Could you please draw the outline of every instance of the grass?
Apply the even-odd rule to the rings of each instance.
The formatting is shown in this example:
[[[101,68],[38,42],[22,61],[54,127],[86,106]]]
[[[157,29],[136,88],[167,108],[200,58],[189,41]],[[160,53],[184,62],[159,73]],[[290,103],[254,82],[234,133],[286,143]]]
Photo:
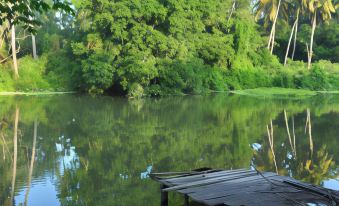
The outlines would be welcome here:
[[[306,97],[313,96],[319,94],[317,93],[319,92],[302,89],[279,88],[278,88],[272,87],[274,88],[258,88],[254,89],[240,90],[232,91],[231,93],[243,95],[255,96],[270,97]]]
[[[71,92],[0,92],[0,96],[14,96],[18,95],[31,96],[50,95],[63,94],[73,94],[77,92],[69,91]]]

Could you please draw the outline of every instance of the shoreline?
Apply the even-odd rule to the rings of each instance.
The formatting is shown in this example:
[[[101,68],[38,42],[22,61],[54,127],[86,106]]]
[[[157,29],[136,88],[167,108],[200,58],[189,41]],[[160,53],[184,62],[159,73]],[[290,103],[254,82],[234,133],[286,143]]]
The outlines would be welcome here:
[[[79,92],[73,91],[68,91],[66,92],[0,92],[0,96],[32,96],[49,95],[54,95],[71,94],[75,94]]]
[[[339,90],[327,91],[315,91],[304,89],[278,88],[280,87],[266,87],[268,88],[263,87],[265,88],[246,89],[242,90],[220,91],[213,91],[205,93],[199,94],[196,95],[200,95],[218,93],[225,93],[241,95],[250,96],[313,96],[321,94],[339,94]],[[0,96],[32,96],[55,95],[72,94],[76,94],[81,92],[76,91],[56,92],[7,92],[3,91],[5,92],[0,92]],[[169,96],[176,96],[179,94],[175,95],[170,95],[164,95],[164,97]],[[190,94],[182,94],[182,96],[192,95]]]

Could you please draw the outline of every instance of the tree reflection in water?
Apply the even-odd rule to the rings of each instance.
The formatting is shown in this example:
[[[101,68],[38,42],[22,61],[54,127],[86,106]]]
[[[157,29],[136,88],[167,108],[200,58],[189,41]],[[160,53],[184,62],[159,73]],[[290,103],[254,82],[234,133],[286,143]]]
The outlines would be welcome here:
[[[329,154],[326,144],[314,145],[312,134],[311,112],[309,108],[306,109],[306,125],[304,131],[304,135],[300,134],[299,137],[307,139],[308,143],[308,150],[305,150],[305,145],[296,145],[294,123],[294,118],[292,118],[293,132],[293,142],[289,129],[287,114],[286,110],[284,110],[284,117],[287,134],[287,140],[282,139],[280,147],[277,147],[279,155],[278,169],[277,166],[277,161],[275,157],[274,147],[272,146],[273,138],[273,127],[269,128],[267,125],[268,137],[268,144],[264,143],[264,148],[266,147],[270,149],[268,150],[263,149],[254,151],[253,163],[262,171],[271,170],[273,164],[280,175],[288,175],[300,180],[317,185],[321,185],[324,180],[339,178],[338,167],[333,156]],[[306,142],[300,139],[299,144],[306,143]],[[296,154],[298,149],[300,154],[297,158]],[[286,145],[286,141],[290,144],[289,149]],[[314,148],[316,148],[315,155],[314,154]],[[268,158],[268,162],[264,160]]]
[[[313,98],[303,100],[283,99],[264,99],[234,95],[213,95],[205,96],[177,97],[131,101],[121,98],[77,96],[30,97],[16,98],[0,98],[0,195],[0,205],[51,205],[131,205],[150,206],[159,204],[158,185],[146,178],[149,171],[184,171],[205,167],[232,169],[247,168],[253,163],[260,171],[271,171],[315,184],[322,184],[325,180],[338,178],[338,165],[335,161],[339,155],[337,139],[339,120],[339,97]],[[177,205],[182,202],[179,196],[170,204]]]

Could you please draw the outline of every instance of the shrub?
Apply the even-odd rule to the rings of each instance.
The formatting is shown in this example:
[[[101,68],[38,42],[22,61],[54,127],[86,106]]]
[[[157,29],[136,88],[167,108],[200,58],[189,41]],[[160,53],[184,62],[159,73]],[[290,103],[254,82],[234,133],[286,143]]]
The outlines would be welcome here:
[[[302,88],[313,90],[327,90],[325,89],[329,88],[329,83],[328,78],[324,70],[319,68],[319,67],[314,66],[310,71],[303,72],[303,74],[298,76],[296,80],[296,84],[300,86]]]
[[[97,93],[102,93],[112,85],[113,81],[113,76],[114,68],[112,65],[112,61],[108,55],[102,54],[93,54],[87,59],[82,61],[82,78],[85,84],[86,89],[89,91]]]
[[[128,96],[129,98],[133,98],[140,99],[144,94],[144,89],[140,84],[136,83],[135,83],[133,84],[132,84],[128,92]]]
[[[5,65],[0,64],[0,91],[11,91],[15,90],[14,82],[13,82],[11,69],[10,66],[12,65],[4,64]]]
[[[19,71],[20,78],[17,80],[15,80],[15,89],[18,91],[33,91],[50,90],[52,89],[47,80],[44,78],[46,61],[47,60],[45,56],[40,57],[40,58],[35,60],[31,57],[29,56],[25,56],[18,61]]]
[[[290,88],[294,88],[296,87],[295,83],[294,74],[296,73],[291,70],[286,68],[287,69],[280,70],[276,72],[273,78],[273,86],[276,87]]]

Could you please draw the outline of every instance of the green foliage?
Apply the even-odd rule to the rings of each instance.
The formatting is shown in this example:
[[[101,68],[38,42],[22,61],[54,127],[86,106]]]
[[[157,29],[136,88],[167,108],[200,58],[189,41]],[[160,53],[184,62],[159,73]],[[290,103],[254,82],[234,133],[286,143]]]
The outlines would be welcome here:
[[[172,93],[185,93],[194,94],[201,93],[205,92],[209,90],[220,91],[224,91],[226,88],[226,84],[223,77],[223,72],[219,69],[203,64],[202,59],[195,58],[185,61],[172,61],[168,60],[160,63],[159,76],[156,80],[159,81],[160,88],[165,91]]]
[[[86,84],[87,85],[91,85],[91,87],[87,89],[101,93],[110,86],[111,86],[113,77],[113,73],[114,69],[111,64],[111,60],[109,56],[104,54],[91,54],[88,59],[82,61],[82,74],[83,80]]]
[[[4,24],[6,21],[10,23],[10,25],[21,25],[30,32],[32,33],[36,32],[36,27],[42,23],[36,18],[39,14],[46,12],[51,9],[64,11],[70,13],[74,12],[70,5],[69,1],[52,0],[52,6],[42,0],[33,0],[35,1],[27,0],[2,0],[0,3],[0,9],[1,13],[0,18],[0,25]]]
[[[10,70],[10,65],[6,64],[0,64],[0,91],[14,91],[14,82],[12,77],[11,68]]]
[[[20,59],[19,64],[20,68],[20,72],[21,78],[18,79],[15,83],[16,91],[18,91],[24,89],[24,91],[32,91],[47,90],[51,89],[49,84],[43,77],[45,71],[46,57],[41,57],[39,60],[35,61],[30,57],[26,56],[26,57]]]
[[[76,79],[71,67],[76,65],[72,64],[67,57],[63,56],[66,54],[58,53],[57,57],[55,54],[49,56],[45,55],[41,56],[39,59],[35,60],[28,56],[23,57],[19,60],[20,72],[20,77],[17,81],[12,78],[12,71],[10,63],[4,65],[0,65],[0,91],[14,91],[29,92],[52,91],[69,91],[75,88]],[[64,64],[68,62],[70,64]],[[65,73],[67,76],[65,77]]]
[[[204,1],[198,2],[189,0],[179,1],[162,1],[154,0],[143,2],[136,0],[120,0],[113,3],[103,0],[93,2],[89,0],[77,5],[78,17],[76,21],[81,25],[85,21],[94,22],[85,28],[78,28],[79,39],[72,44],[72,49],[77,61],[82,64],[83,82],[86,88],[98,88],[104,90],[113,85],[120,85],[127,94],[134,94],[135,85],[141,86],[147,94],[155,95],[167,93],[199,93],[214,90],[223,91],[228,88],[224,75],[227,70],[233,67],[241,68],[245,61],[247,67],[254,68],[249,54],[254,54],[260,45],[261,39],[249,10],[247,2],[239,2],[238,9],[233,16],[229,17],[229,12],[232,7],[232,2]],[[105,73],[105,85],[94,80],[90,80],[87,74],[90,68],[89,64],[93,64]],[[112,61],[110,64],[114,69],[107,65],[100,65],[94,60],[92,55],[106,53]],[[96,80],[98,75],[90,75]],[[113,71],[109,77],[107,71]]]
[[[338,28],[337,19],[316,27],[314,60],[319,60],[311,71],[307,71],[304,62],[289,60],[285,67],[279,62],[284,56],[291,28],[287,26],[294,21],[297,4],[284,4],[284,8],[278,16],[276,42],[274,52],[277,56],[271,54],[266,48],[266,40],[259,26],[269,26],[268,13],[261,17],[267,17],[256,23],[249,2],[245,0],[236,1],[235,10],[232,11],[233,1],[157,0],[119,0],[115,1],[101,0],[86,0],[82,1],[73,1],[76,13],[74,17],[67,13],[67,2],[63,5],[51,0],[51,5],[56,4],[58,9],[66,11],[58,13],[52,10],[37,12],[33,19],[38,18],[44,24],[36,35],[38,55],[43,57],[35,63],[25,57],[32,53],[31,38],[20,40],[21,51],[18,57],[24,57],[20,64],[24,69],[19,68],[23,79],[16,82],[8,79],[11,75],[9,61],[0,72],[1,90],[50,90],[63,91],[76,89],[92,93],[119,92],[131,97],[174,94],[193,94],[263,87],[303,88],[314,90],[335,90],[339,88],[337,65],[319,59],[324,58],[336,63]],[[306,60],[306,44],[309,40],[311,29],[307,18],[304,13],[300,15],[300,21],[295,59]],[[0,52],[1,60],[9,55],[7,51],[9,49],[7,39]],[[264,12],[275,12],[266,6],[278,3],[272,1],[262,8]],[[18,33],[22,33],[26,27],[22,25],[17,27]],[[37,1],[36,10],[42,7],[41,1]],[[282,17],[291,8],[292,15]],[[31,25],[33,30],[39,22],[35,22]],[[18,5],[25,1],[17,1]],[[20,9],[25,9],[26,5]]]
[[[45,73],[45,77],[48,82],[54,90],[59,91],[72,91],[81,87],[80,74],[79,69],[79,65],[76,64],[76,62],[70,60],[68,56],[69,54],[63,50],[53,52],[49,52],[47,56],[47,61],[45,66],[46,70]]]

